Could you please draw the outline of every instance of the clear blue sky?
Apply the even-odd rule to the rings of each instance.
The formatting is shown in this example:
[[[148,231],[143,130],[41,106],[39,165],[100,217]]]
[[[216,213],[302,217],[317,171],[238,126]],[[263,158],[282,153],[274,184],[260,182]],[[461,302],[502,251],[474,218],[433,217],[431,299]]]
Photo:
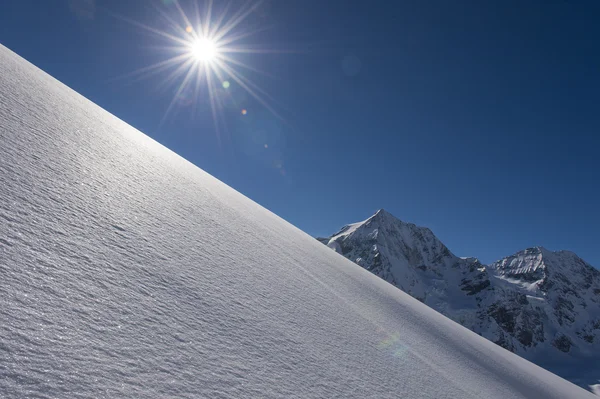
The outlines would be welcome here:
[[[313,235],[329,235],[345,224],[364,219],[382,207],[403,220],[427,226],[458,256],[477,256],[486,263],[533,245],[572,250],[599,267],[600,117],[600,0],[400,1],[330,1],[290,0],[265,2],[241,24],[243,28],[269,27],[243,40],[245,45],[284,52],[237,55],[239,60],[268,74],[244,70],[245,75],[273,97],[269,102],[285,121],[280,120],[233,82],[227,90],[232,98],[220,113],[227,126],[215,131],[206,92],[198,97],[195,112],[185,91],[162,125],[161,121],[177,87],[165,83],[168,71],[141,80],[113,79],[167,58],[164,40],[118,18],[114,14],[160,29],[167,29],[158,12],[174,13],[174,5],[167,0],[157,1],[154,9],[147,1],[93,0],[19,0],[0,3],[0,42],[72,88],[290,222]],[[232,11],[242,4],[234,1]]]

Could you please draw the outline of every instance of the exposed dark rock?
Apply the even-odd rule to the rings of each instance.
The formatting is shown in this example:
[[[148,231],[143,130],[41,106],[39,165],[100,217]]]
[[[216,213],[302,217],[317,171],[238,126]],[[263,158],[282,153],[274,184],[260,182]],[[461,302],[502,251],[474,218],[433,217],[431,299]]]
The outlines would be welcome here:
[[[555,304],[554,308],[555,310],[555,314],[560,325],[563,325],[566,321],[569,325],[573,323],[575,319],[572,313],[574,306],[572,302],[562,297],[558,297]]]
[[[524,294],[518,294],[517,297],[517,302],[521,305],[527,305],[529,302],[526,295]]]
[[[320,242],[326,245],[328,244],[329,240],[329,238],[317,237],[316,239]]]
[[[566,353],[570,351],[572,344],[572,343],[571,339],[564,335],[561,335],[553,341],[552,344],[559,350]]]
[[[487,288],[491,285],[490,281],[487,279],[483,281],[478,282],[474,282],[470,280],[463,279],[461,283],[461,290],[466,291],[467,295],[474,295],[482,291]]]
[[[587,334],[579,332],[577,334],[583,339],[587,342],[589,343],[593,343],[595,338],[595,336],[590,334]]]
[[[518,340],[523,344],[523,345],[528,347],[532,345],[533,339],[533,333],[530,331],[525,330],[521,330],[517,335]]]
[[[499,338],[494,341],[493,342],[502,347],[512,352],[516,351],[514,345],[512,345],[511,341],[505,337],[504,333],[500,332],[499,333]]]
[[[504,305],[495,304],[491,306],[490,305],[489,314],[503,330],[509,333],[513,333],[515,325],[515,317],[514,313],[508,310]]]

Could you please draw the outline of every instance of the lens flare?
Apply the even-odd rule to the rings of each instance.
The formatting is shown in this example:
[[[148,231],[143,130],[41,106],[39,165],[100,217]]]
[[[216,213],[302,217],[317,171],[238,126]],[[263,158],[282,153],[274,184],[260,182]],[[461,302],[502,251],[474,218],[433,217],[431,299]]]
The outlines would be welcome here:
[[[389,335],[377,344],[378,349],[384,350],[391,354],[393,357],[403,358],[409,349],[403,344],[399,333],[395,333],[390,335]]]

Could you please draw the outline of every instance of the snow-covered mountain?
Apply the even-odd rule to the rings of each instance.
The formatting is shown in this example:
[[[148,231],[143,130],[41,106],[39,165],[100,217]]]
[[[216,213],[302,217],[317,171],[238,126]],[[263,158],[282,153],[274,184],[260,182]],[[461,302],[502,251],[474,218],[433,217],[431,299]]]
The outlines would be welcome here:
[[[0,45],[0,398],[259,398],[583,398],[596,396],[469,331],[318,243],[314,239],[206,173],[76,93]]]
[[[330,237],[317,239],[339,253],[464,326],[505,348],[560,374],[582,386],[591,385],[600,377],[600,349],[600,272],[569,251],[552,252],[540,247],[527,249],[487,266],[483,265],[475,258],[458,258],[429,229],[401,221],[382,209],[365,221],[348,225]]]

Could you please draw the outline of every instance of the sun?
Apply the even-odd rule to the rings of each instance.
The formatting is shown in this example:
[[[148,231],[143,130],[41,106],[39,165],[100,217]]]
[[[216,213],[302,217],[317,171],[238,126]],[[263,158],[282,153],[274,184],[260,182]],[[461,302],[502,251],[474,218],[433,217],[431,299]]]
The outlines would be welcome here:
[[[218,48],[215,42],[209,39],[205,38],[198,38],[191,43],[190,48],[190,53],[196,60],[204,62],[208,62],[213,61],[217,58],[218,54]]]
[[[157,8],[160,18],[158,24],[168,29],[162,30],[157,27],[141,23],[122,16],[117,17],[155,36],[165,42],[155,47],[167,53],[167,57],[153,64],[145,66],[121,78],[127,78],[138,76],[142,78],[166,72],[164,85],[174,85],[174,94],[161,120],[161,125],[175,107],[182,104],[193,105],[193,112],[205,103],[199,100],[201,96],[206,95],[217,133],[224,124],[222,112],[224,107],[234,103],[234,91],[237,99],[243,90],[279,119],[284,120],[271,105],[272,97],[247,75],[257,73],[270,75],[244,62],[240,54],[259,54],[284,52],[263,47],[254,47],[248,44],[247,39],[266,28],[254,26],[253,21],[247,21],[263,4],[264,0],[251,0],[237,8],[235,1],[193,0],[186,2],[194,10],[185,10],[178,0],[162,0],[165,9]],[[242,115],[247,112],[243,108]]]

